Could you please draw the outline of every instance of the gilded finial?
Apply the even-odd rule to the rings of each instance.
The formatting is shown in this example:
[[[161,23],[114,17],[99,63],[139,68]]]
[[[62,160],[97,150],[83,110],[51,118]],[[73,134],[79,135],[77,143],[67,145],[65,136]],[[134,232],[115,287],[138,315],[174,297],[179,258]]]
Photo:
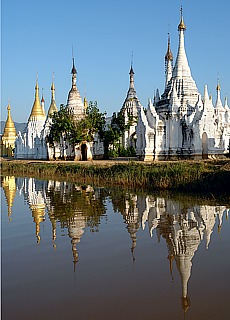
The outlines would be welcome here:
[[[44,103],[45,102],[44,97],[44,88],[42,88],[42,97],[41,102]]]
[[[84,101],[83,101],[85,112],[87,110],[88,106],[88,104],[86,96],[86,87],[85,85],[84,92]]]
[[[54,91],[55,90],[54,81],[54,72],[52,72],[52,80],[51,91]]]
[[[168,46],[167,51],[165,57],[165,61],[173,61],[173,55],[171,51],[170,44],[170,35],[168,32]]]
[[[216,90],[219,91],[220,91],[221,87],[220,86],[219,76],[217,80],[217,85]]]
[[[181,6],[180,13],[181,15],[180,20],[180,24],[178,26],[178,31],[182,31],[181,30],[185,31],[186,29],[185,22],[184,24],[183,17],[183,13],[182,4]]]

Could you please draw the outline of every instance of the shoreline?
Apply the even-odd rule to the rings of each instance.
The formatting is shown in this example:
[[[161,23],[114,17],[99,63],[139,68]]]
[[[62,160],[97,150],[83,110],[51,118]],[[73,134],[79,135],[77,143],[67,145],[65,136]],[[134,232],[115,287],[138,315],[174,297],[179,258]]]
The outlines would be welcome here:
[[[77,162],[71,161],[60,161],[24,160],[7,159],[1,158],[1,174],[4,175],[30,176],[45,179],[56,179],[60,178],[72,182],[77,182],[86,183],[94,185],[113,186],[151,190],[169,190],[196,193],[209,194],[220,197],[230,198],[230,159],[218,160],[202,160],[196,161],[182,160],[178,161],[146,162],[135,161],[127,159],[111,160],[103,160],[81,161]]]

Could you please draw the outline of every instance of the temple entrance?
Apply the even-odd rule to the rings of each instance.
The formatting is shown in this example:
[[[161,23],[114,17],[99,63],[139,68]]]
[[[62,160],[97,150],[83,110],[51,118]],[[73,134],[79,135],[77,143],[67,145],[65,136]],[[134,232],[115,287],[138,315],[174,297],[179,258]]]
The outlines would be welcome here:
[[[136,148],[136,140],[137,142],[136,132],[134,132],[131,136],[130,142],[130,146],[134,148],[135,150]]]
[[[208,137],[206,132],[204,132],[202,136],[202,159],[207,159],[208,157]]]
[[[82,144],[81,147],[81,151],[82,161],[87,161],[87,145],[86,144]]]

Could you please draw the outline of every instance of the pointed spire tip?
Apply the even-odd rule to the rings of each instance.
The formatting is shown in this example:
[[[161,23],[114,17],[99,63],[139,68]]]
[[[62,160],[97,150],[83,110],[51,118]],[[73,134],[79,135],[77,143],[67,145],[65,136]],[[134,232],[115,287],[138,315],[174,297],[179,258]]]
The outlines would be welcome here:
[[[180,14],[181,12],[180,22],[178,26],[178,31],[185,31],[186,29],[186,28],[183,18],[183,9],[181,4]]]

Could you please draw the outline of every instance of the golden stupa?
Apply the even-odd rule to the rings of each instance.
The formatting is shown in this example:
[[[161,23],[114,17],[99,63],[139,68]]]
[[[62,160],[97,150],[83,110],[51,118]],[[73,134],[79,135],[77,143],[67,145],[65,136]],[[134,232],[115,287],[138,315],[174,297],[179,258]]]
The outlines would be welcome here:
[[[6,121],[3,134],[1,138],[1,155],[10,157],[13,156],[13,150],[15,146],[15,142],[17,134],[16,131],[14,123],[11,116],[11,108],[9,103],[7,108],[8,114],[7,119]]]
[[[39,94],[39,90],[38,81],[36,82],[35,91],[35,99],[31,112],[29,119],[29,121],[32,120],[45,120],[46,118],[44,111],[40,103]]]
[[[58,112],[58,111],[55,100],[55,89],[54,82],[52,82],[51,89],[51,102],[48,112],[48,116],[52,115],[54,112]]]

